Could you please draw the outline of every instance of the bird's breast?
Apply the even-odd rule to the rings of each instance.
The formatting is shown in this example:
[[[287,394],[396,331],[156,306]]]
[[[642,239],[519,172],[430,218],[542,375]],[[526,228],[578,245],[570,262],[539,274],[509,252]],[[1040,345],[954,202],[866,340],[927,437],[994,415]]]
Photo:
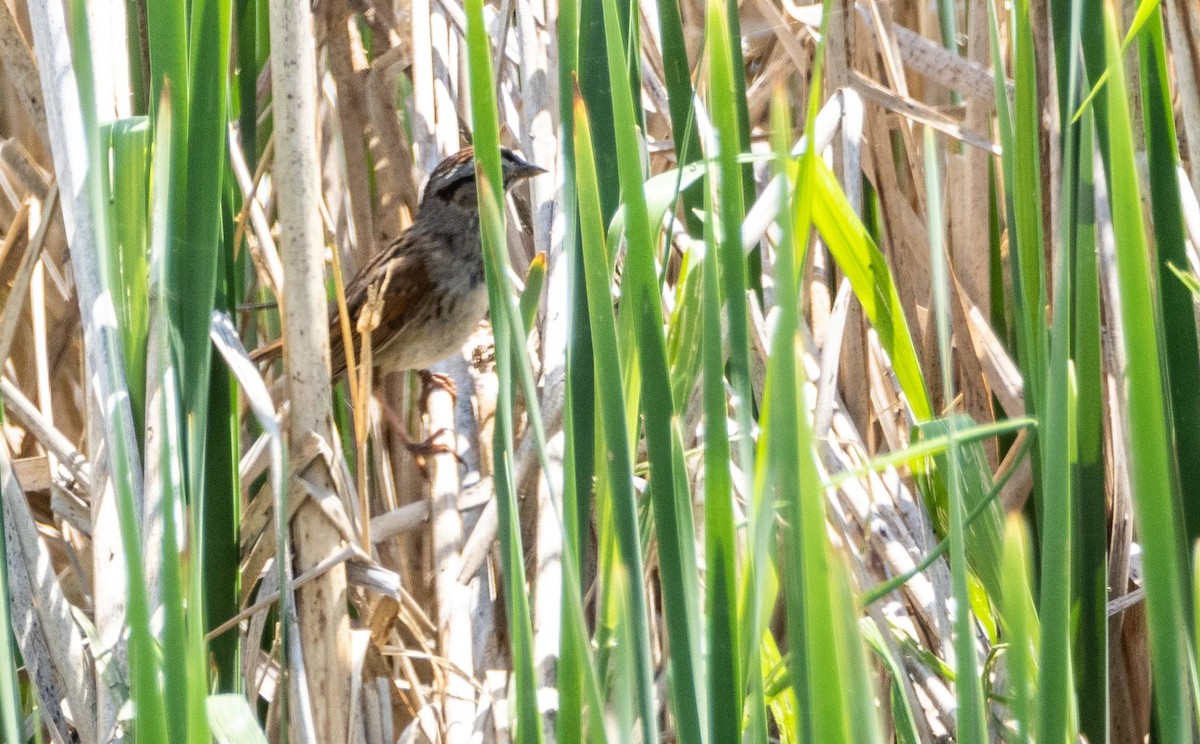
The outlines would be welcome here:
[[[473,287],[466,282],[452,286],[444,286],[428,304],[387,343],[386,349],[381,350],[380,364],[390,369],[401,370],[427,368],[459,351],[488,309],[487,285],[481,283]]]

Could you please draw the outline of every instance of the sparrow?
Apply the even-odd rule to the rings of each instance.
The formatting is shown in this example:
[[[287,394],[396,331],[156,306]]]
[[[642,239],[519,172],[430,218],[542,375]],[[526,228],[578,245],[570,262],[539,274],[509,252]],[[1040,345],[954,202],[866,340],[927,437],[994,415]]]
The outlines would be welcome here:
[[[361,360],[361,340],[357,322],[373,290],[380,304],[378,325],[371,331],[372,363],[383,372],[420,370],[427,384],[432,376],[425,368],[459,351],[489,308],[480,233],[474,151],[470,146],[444,159],[429,176],[414,222],[387,247],[373,256],[344,288],[356,360]],[[502,175],[504,191],[546,170],[501,147]],[[328,313],[332,376],[336,379],[346,373],[346,359],[337,303],[331,302]],[[253,361],[270,361],[282,355],[282,339],[253,351]]]

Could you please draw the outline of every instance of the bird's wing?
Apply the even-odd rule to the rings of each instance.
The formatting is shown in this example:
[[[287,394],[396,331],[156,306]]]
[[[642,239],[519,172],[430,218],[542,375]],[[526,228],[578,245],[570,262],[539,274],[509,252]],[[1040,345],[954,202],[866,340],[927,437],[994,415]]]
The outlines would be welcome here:
[[[361,341],[358,329],[359,316],[367,307],[374,286],[382,301],[378,325],[371,331],[372,349],[377,351],[383,348],[405,324],[415,305],[429,293],[429,277],[423,261],[411,252],[403,252],[397,249],[384,251],[367,264],[346,287],[346,298],[356,363],[361,361]],[[336,378],[345,372],[347,363],[337,304],[333,302],[329,313],[332,374]]]
[[[372,256],[345,288],[346,299],[356,364],[361,357],[361,341],[357,327],[359,315],[366,306],[370,297],[372,285],[382,285],[387,278],[387,286],[378,288],[383,297],[379,323],[372,333],[372,349],[381,349],[402,325],[416,299],[426,294],[429,277],[419,256],[404,250],[403,235],[396,242]],[[334,300],[328,307],[328,326],[330,335],[331,373],[335,379],[345,373],[347,366],[338,304]],[[250,358],[256,362],[270,362],[282,356],[283,347],[282,338],[251,351]]]

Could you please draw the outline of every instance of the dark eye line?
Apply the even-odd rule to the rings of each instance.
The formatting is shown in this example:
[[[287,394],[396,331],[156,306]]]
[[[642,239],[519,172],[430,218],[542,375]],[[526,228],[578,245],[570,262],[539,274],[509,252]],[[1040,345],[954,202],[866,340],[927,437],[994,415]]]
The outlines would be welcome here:
[[[444,179],[436,174],[430,182],[442,181],[442,185],[437,190],[438,195],[447,200],[452,199],[459,189],[463,186],[474,181],[473,153],[462,151],[452,164],[448,160],[442,164],[447,172]],[[501,157],[506,180],[508,175],[507,170],[521,164],[517,155],[507,148],[501,148]],[[460,175],[454,176],[455,172]]]
[[[465,186],[470,185],[474,180],[474,172],[468,172],[445,183],[438,190],[439,196],[448,201],[451,201],[459,190]]]

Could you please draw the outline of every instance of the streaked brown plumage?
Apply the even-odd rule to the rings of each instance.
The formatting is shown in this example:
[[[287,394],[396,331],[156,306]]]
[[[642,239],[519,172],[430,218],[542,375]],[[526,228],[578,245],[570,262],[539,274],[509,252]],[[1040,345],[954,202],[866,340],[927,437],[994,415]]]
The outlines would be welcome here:
[[[429,178],[416,219],[394,242],[371,258],[345,287],[356,360],[360,359],[361,344],[357,328],[358,315],[367,304],[372,285],[381,287],[383,301],[379,325],[370,333],[373,364],[385,371],[423,369],[457,351],[484,315],[488,305],[480,239],[473,148],[466,148],[440,162]],[[504,190],[525,179],[546,171],[506,149],[501,149]],[[337,305],[331,302],[329,316],[332,373],[335,378],[345,373],[346,359]],[[281,341],[276,341],[253,352],[254,361],[269,361],[282,355]]]

